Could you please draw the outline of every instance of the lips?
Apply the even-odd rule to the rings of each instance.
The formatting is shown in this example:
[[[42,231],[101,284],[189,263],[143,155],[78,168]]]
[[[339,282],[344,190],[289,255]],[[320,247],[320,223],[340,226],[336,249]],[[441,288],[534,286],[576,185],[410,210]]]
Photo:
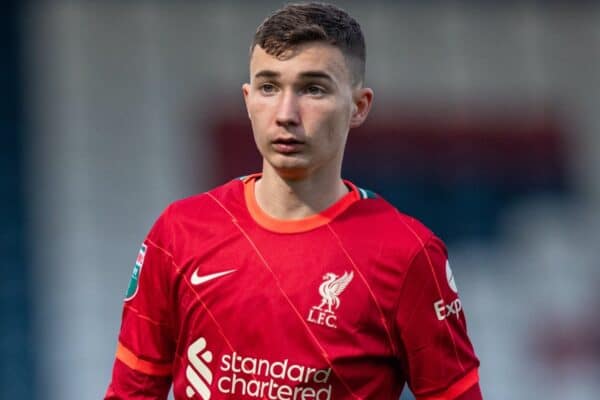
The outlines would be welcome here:
[[[299,152],[301,148],[304,144],[304,142],[293,137],[279,137],[272,141],[272,145],[277,152],[285,154],[289,154]]]
[[[303,144],[303,142],[293,137],[285,138],[281,137],[283,138],[278,138],[273,141],[274,144]]]

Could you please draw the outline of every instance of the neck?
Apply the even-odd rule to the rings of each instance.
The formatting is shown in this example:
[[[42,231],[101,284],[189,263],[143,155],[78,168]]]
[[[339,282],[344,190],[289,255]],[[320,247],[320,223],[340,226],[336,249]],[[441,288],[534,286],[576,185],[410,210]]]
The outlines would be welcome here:
[[[287,179],[265,165],[261,179],[256,182],[255,191],[256,200],[260,208],[266,213],[274,218],[286,220],[301,219],[318,213],[328,208],[348,193],[348,189],[341,179],[339,172],[335,174],[323,174],[315,173],[303,179]]]

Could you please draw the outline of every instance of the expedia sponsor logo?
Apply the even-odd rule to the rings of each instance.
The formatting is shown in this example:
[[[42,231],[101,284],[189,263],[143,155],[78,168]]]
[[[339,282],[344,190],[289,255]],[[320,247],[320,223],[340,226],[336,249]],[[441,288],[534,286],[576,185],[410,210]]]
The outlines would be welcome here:
[[[442,321],[452,315],[454,315],[458,318],[459,314],[462,309],[462,304],[459,297],[455,299],[455,300],[447,304],[441,299],[433,303],[434,309],[438,320]]]
[[[288,359],[276,361],[241,355],[235,352],[222,355],[218,367],[221,373],[212,387],[213,373],[208,367],[212,360],[212,354],[206,349],[207,345],[204,338],[200,338],[189,347],[188,352],[189,365],[186,372],[189,384],[185,391],[189,399],[196,395],[205,400],[209,400],[211,396],[211,389],[236,398],[253,399],[288,400],[303,400],[307,399],[322,400],[330,400],[332,396],[332,387],[330,383],[331,369],[318,369],[292,363]]]

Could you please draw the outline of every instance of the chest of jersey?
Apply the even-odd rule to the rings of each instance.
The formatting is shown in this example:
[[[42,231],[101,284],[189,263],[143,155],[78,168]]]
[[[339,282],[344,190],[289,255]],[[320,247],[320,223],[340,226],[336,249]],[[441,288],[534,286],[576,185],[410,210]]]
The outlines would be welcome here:
[[[376,248],[369,252],[348,248],[326,227],[299,234],[280,235],[257,228],[240,226],[220,236],[206,237],[189,248],[180,265],[180,278],[175,288],[175,305],[178,365],[180,374],[175,374],[175,390],[184,391],[192,397],[205,393],[220,394],[224,398],[323,399],[341,397],[341,392],[353,392],[350,387],[365,381],[394,380],[393,352],[390,328],[386,325],[387,311],[375,294],[379,289],[377,273],[385,263]]]

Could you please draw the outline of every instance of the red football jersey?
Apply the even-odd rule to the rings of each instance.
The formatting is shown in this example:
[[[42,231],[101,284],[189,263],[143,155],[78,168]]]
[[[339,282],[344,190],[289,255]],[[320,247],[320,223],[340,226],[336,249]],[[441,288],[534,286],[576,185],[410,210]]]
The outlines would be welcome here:
[[[300,220],[277,220],[262,212],[254,198],[254,184],[260,174],[232,181],[210,192],[172,203],[159,218],[143,243],[126,297],[113,374],[105,399],[165,399],[172,382],[175,399],[268,399],[295,400],[398,399],[406,382],[418,399],[481,399],[477,370],[479,364],[467,334],[464,314],[443,243],[418,221],[402,214],[381,198],[346,181],[350,193],[322,213]]]

